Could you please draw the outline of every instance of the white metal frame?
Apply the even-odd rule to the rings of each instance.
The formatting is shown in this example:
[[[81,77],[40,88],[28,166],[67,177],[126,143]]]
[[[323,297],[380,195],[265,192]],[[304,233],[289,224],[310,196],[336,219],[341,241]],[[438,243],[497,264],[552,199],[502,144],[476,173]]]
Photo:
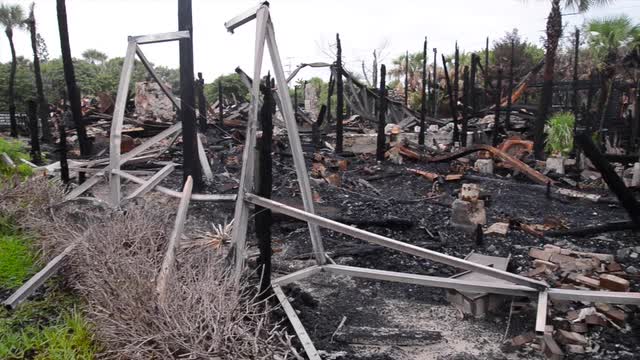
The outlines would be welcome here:
[[[163,92],[171,101],[178,110],[181,106],[180,99],[174,96],[160,78],[142,51],[140,45],[154,43],[177,41],[191,37],[189,31],[172,32],[129,37],[127,49],[120,77],[115,104],[110,133],[110,152],[109,165],[99,171],[90,178],[67,195],[64,200],[70,200],[80,195],[102,180],[103,176],[108,175],[110,191],[110,204],[115,207],[119,206],[123,200],[121,192],[121,178],[128,178],[122,173],[121,166],[128,162],[162,140],[173,135],[177,136],[182,128],[182,123],[178,122],[149,139],[124,155],[121,154],[122,129],[124,121],[124,115],[128,91],[134,67],[136,54],[140,61]],[[213,175],[200,138],[198,136],[198,155],[201,165],[208,180],[212,181]],[[145,192],[155,187],[156,189],[175,197],[181,197],[181,193],[156,186],[163,179],[156,177],[144,183]],[[235,196],[199,194],[192,194],[192,200],[219,201],[235,201]],[[169,174],[166,168],[159,171],[163,177]],[[124,199],[129,199],[139,194],[134,192]],[[138,179],[127,179],[139,183]]]
[[[245,267],[246,253],[246,240],[250,203],[308,222],[314,257],[318,264],[272,280],[272,287],[310,359],[319,360],[319,355],[281,287],[289,283],[309,277],[321,272],[378,280],[390,281],[475,292],[483,292],[516,296],[539,297],[539,309],[536,330],[545,324],[547,299],[566,299],[640,305],[640,293],[619,293],[603,291],[586,291],[551,289],[543,282],[409,244],[327,219],[315,214],[308,175],[287,84],[289,79],[285,78],[267,2],[264,2],[225,23],[229,32],[255,19],[256,25],[255,54],[253,80],[243,79],[250,87],[252,97],[243,156],[240,185],[236,202],[232,243],[235,249],[236,275],[238,279]],[[256,159],[255,150],[258,113],[260,104],[259,87],[265,40],[268,46],[280,100],[280,111],[284,117],[304,208],[302,210],[253,194],[253,177]],[[372,243],[462,269],[479,273],[511,282],[508,284],[462,280],[338,265],[327,265],[319,228],[321,226]]]

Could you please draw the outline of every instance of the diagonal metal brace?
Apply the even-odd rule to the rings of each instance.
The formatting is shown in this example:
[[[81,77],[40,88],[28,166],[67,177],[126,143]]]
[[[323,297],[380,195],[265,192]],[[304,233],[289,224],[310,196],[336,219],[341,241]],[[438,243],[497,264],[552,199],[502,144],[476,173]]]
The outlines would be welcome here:
[[[256,6],[246,11],[239,15],[224,23],[224,25],[228,32],[233,33],[235,29],[247,23],[256,18],[258,10],[263,6],[269,7],[269,1],[265,1],[260,3]]]

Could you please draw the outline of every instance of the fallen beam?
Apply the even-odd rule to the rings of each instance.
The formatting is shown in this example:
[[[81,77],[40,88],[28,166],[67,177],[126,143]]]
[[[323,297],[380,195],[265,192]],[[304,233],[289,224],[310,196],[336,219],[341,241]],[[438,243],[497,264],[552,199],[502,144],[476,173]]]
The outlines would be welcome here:
[[[409,244],[343,224],[267,199],[263,198],[251,193],[247,193],[244,198],[249,202],[295,218],[309,222],[371,243],[380,245],[403,252],[466,270],[473,271],[518,284],[532,287],[538,289],[544,289],[549,286],[542,282],[522,276],[471,262],[448,255]]]
[[[476,144],[452,153],[434,157],[427,157],[427,162],[440,162],[453,160],[478,151],[488,151],[494,156],[505,162],[510,163],[514,168],[523,173],[534,182],[544,185],[549,183],[554,184],[555,182],[551,179],[530,167],[528,165],[516,158],[492,146],[481,144]]]
[[[130,200],[136,197],[141,196],[145,194],[158,184],[172,172],[175,168],[175,164],[168,164],[142,184],[135,190],[129,195],[124,200]]]
[[[213,180],[213,175],[204,147],[202,143],[201,134],[197,134],[196,139],[197,137],[197,148],[199,161],[206,179],[210,182],[214,181]]]
[[[4,306],[12,309],[22,302],[35,292],[42,284],[54,274],[56,273],[63,263],[65,259],[71,252],[75,248],[76,244],[75,243],[66,247],[63,252],[48,262],[46,266],[33,276],[17,290],[7,299],[3,303]]]
[[[548,312],[548,291],[540,291],[538,295],[537,313],[535,329],[537,333],[542,334],[545,332],[547,318]]]
[[[603,303],[616,304],[640,305],[640,293],[636,292],[621,292],[601,291],[558,289],[554,288],[548,290],[549,299],[554,300],[560,300],[581,301],[597,303],[599,302]]]
[[[321,358],[313,343],[309,337],[304,327],[280,286],[276,284],[273,284],[272,288],[282,307],[285,312],[305,351],[307,356],[311,360],[321,360]]]
[[[590,236],[606,232],[630,230],[636,230],[640,229],[640,227],[631,221],[620,221],[616,222],[612,222],[599,225],[590,226],[578,228],[563,230],[548,231],[544,232],[544,236],[555,237],[570,236],[574,236],[581,237]]]
[[[578,134],[575,139],[576,144],[583,150],[585,155],[602,175],[603,179],[619,200],[622,206],[627,212],[632,221],[637,225],[640,225],[640,205],[630,190],[626,186],[621,178],[617,174],[613,168],[593,142],[587,134]]]
[[[458,291],[478,293],[489,293],[516,296],[524,296],[528,297],[535,296],[537,290],[525,286],[509,284],[493,283],[456,279],[404,273],[372,269],[338,265],[323,265],[322,270],[330,273],[376,280],[390,281],[404,283],[457,290]]]
[[[184,228],[193,185],[193,179],[189,176],[188,176],[183,189],[183,195],[180,201],[175,221],[174,227],[170,236],[168,246],[163,261],[160,272],[158,276],[156,289],[158,296],[159,303],[163,305],[166,301],[166,294],[167,282],[175,262],[175,250],[177,245],[181,238]]]
[[[276,284],[281,286],[303,279],[321,272],[321,267],[317,265],[314,265],[307,268],[288,274],[273,280],[271,284]]]
[[[191,200],[198,201],[236,201],[236,195],[232,194],[191,194]],[[117,172],[119,176],[127,180],[140,184],[143,184],[147,181],[122,170],[112,170],[113,172]],[[161,186],[157,186],[153,189],[170,196],[178,198],[182,198],[182,192],[177,191]]]

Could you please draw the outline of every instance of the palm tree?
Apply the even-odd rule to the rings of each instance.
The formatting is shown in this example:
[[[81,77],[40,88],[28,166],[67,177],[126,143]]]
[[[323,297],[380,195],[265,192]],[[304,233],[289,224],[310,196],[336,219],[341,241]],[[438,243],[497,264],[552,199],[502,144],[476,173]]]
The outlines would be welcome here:
[[[40,67],[40,61],[38,51],[38,45],[35,16],[34,11],[35,3],[31,3],[29,17],[26,21],[30,31],[33,56],[33,63],[36,87],[37,94],[38,112],[40,118],[42,131],[42,140],[46,142],[51,142],[51,133],[48,120],[49,114],[48,104],[44,94],[42,77]]]
[[[633,24],[632,19],[624,14],[616,17],[598,19],[594,19],[588,22],[586,26],[588,34],[588,42],[591,51],[598,63],[599,69],[602,75],[602,89],[598,103],[598,108],[600,111],[600,118],[599,131],[601,132],[603,128],[614,79],[619,60],[623,58],[625,52],[634,48],[639,44],[637,42],[640,37],[640,26]]]
[[[605,5],[614,1],[612,0],[551,0],[552,8],[547,20],[546,37],[546,47],[544,68],[542,94],[538,110],[534,131],[534,153],[536,158],[540,159],[544,158],[544,126],[547,119],[548,111],[552,104],[554,68],[559,41],[562,35],[562,24],[561,3],[563,3],[565,8],[575,9],[579,12],[584,12],[593,6]]]
[[[18,5],[10,5],[2,4],[0,7],[0,24],[5,25],[5,32],[9,41],[12,58],[9,86],[9,110],[10,114],[11,136],[13,137],[17,137],[17,124],[15,116],[16,107],[15,104],[15,91],[16,59],[16,54],[13,39],[13,32],[14,28],[18,29],[23,27],[25,19],[22,8]]]
[[[95,49],[87,49],[82,53],[82,57],[87,61],[94,65],[97,63],[103,64],[108,58],[106,54]]]

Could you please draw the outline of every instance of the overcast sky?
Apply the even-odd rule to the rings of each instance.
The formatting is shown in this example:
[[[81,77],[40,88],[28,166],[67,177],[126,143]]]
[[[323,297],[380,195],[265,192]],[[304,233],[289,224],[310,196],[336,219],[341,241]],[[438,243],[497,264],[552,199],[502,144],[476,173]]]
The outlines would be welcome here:
[[[474,50],[484,47],[486,35],[493,41],[516,27],[528,41],[540,44],[550,6],[549,0],[386,0],[272,0],[270,6],[278,43],[286,73],[302,62],[331,61],[331,48],[335,43],[335,33],[340,32],[345,60],[349,69],[360,72],[362,59],[370,63],[373,49],[384,47],[385,63],[406,50],[421,51],[423,38],[428,36],[429,50],[436,46],[439,52],[452,53],[456,39],[462,50]],[[124,56],[128,36],[177,31],[177,0],[66,0],[72,55],[79,58],[84,50],[94,48],[106,53],[110,57]],[[247,23],[232,34],[225,31],[224,22],[258,3],[254,0],[193,0],[195,71],[202,71],[207,82],[222,74],[233,72],[236,66],[240,66],[248,73],[252,73],[255,22]],[[36,0],[36,17],[39,31],[45,39],[51,58],[60,56],[55,0]],[[571,27],[583,24],[587,19],[625,13],[640,23],[640,0],[619,0],[605,8],[596,8],[584,14],[564,16],[565,25]],[[177,42],[143,46],[146,56],[155,64],[177,67],[179,63]],[[27,31],[17,31],[14,37],[18,55],[32,57]],[[10,57],[6,36],[0,37],[0,61],[8,61]],[[316,75],[329,77],[323,70],[303,70],[298,77],[306,78]],[[27,12],[31,0],[1,1],[21,4]],[[265,72],[271,67],[265,56]],[[575,11],[563,10],[567,15]]]

